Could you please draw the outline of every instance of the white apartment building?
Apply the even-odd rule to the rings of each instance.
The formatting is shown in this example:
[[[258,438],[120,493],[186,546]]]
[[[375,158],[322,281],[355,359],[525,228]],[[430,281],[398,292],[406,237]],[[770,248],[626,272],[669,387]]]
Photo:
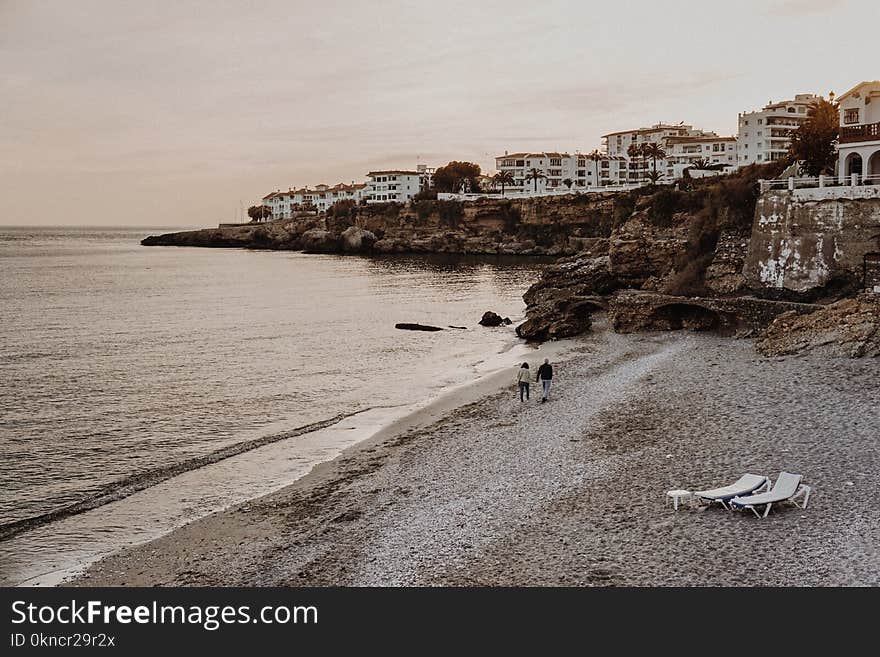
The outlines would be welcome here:
[[[616,155],[628,157],[628,149],[633,144],[639,145],[649,143],[664,144],[667,138],[692,136],[717,135],[700,130],[695,130],[692,125],[682,123],[676,125],[659,123],[647,128],[641,128],[611,133],[602,136],[603,149],[610,155]]]
[[[739,113],[738,120],[737,149],[739,166],[778,160],[786,157],[789,149],[791,133],[806,120],[809,106],[821,97],[812,94],[797,94],[793,100],[767,104],[762,110]]]
[[[341,200],[351,200],[359,204],[366,196],[367,184],[357,184],[353,183],[348,185],[341,183],[331,187],[325,184],[317,185],[314,189],[307,187],[299,189],[290,189],[286,191],[277,191],[263,197],[262,202],[272,210],[272,218],[277,219],[291,218],[296,211],[316,210],[320,212],[324,212],[335,203]]]
[[[861,179],[867,178],[874,184],[880,184],[880,80],[862,82],[839,97],[840,123],[840,130],[838,152],[838,169],[841,179],[850,179],[854,173]]]
[[[684,170],[701,161],[713,165],[733,168],[737,166],[737,143],[735,137],[722,137],[714,134],[701,136],[674,136],[666,138],[664,145],[664,149],[667,154],[666,163],[666,174],[669,178],[676,179],[682,176]]]
[[[528,153],[506,153],[495,158],[496,170],[510,172],[514,180],[513,185],[506,187],[511,191],[535,194],[558,190],[567,187],[565,181],[570,180],[572,190],[602,187],[626,183],[626,158],[604,154],[596,162],[586,155],[552,152]],[[541,175],[534,179],[528,177],[533,169],[538,171]]]
[[[366,193],[367,203],[397,202],[404,203],[412,199],[414,195],[430,186],[432,171],[423,165],[419,165],[418,170],[413,171],[401,170],[394,170],[372,171],[367,174]]]
[[[630,158],[628,153],[632,145],[640,146],[651,143],[660,145],[667,154],[667,159],[657,159],[657,171],[669,180],[681,177],[684,169],[692,166],[692,162],[701,159],[708,159],[715,164],[721,163],[735,165],[735,139],[731,137],[719,137],[717,133],[696,129],[692,125],[683,123],[669,124],[660,123],[647,127],[614,132],[602,136],[602,147],[609,155],[623,157],[627,160],[627,181],[631,183],[642,183],[646,181],[648,172],[653,170],[654,164],[650,158]]]

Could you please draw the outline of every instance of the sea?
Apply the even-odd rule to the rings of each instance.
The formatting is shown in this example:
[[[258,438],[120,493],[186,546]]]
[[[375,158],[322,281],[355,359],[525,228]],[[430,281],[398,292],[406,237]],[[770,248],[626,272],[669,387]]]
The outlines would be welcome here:
[[[0,227],[0,585],[52,584],[105,554],[158,536],[202,516],[284,486],[400,416],[457,387],[505,367],[515,368],[526,348],[513,332],[525,311],[522,295],[548,261],[524,258],[448,256],[333,256],[290,252],[140,246],[140,240],[158,229]],[[483,328],[477,322],[487,309],[514,320],[511,326]],[[394,329],[398,321],[440,326],[444,331],[418,332]]]

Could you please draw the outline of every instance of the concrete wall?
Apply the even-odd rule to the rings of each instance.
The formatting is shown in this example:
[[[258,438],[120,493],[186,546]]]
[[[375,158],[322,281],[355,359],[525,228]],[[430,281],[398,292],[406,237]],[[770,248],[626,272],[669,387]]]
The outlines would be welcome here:
[[[743,272],[747,285],[757,291],[773,291],[808,295],[818,293],[829,284],[844,281],[861,282],[864,254],[877,250],[880,233],[880,198],[815,200],[800,198],[790,191],[772,191],[762,194],[757,203],[753,228]]]

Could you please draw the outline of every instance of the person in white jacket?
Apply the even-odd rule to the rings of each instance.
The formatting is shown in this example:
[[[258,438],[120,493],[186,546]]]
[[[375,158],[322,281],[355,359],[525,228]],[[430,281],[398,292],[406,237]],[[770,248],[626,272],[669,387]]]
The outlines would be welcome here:
[[[531,380],[531,376],[528,363],[524,362],[518,372],[517,377],[521,402],[529,399],[529,385]]]

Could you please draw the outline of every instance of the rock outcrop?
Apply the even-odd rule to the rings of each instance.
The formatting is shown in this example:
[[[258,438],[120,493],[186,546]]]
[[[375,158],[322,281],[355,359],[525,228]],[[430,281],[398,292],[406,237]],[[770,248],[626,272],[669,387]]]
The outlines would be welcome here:
[[[688,225],[685,220],[669,226],[659,227],[652,223],[648,210],[641,210],[633,215],[612,233],[609,249],[609,272],[622,286],[644,289],[659,290],[663,282],[674,270],[675,265],[686,252],[688,245]]]
[[[591,325],[591,314],[604,307],[603,295],[610,294],[618,285],[618,281],[611,275],[608,255],[592,257],[586,255],[564,259],[545,269],[539,281],[531,286],[523,297],[527,305],[525,322],[517,328],[517,335],[529,340],[542,340],[572,336],[587,331]]]
[[[347,253],[362,253],[371,251],[377,239],[373,233],[357,226],[350,226],[341,233],[340,238],[340,244],[342,252]]]
[[[470,202],[424,200],[404,205],[394,203],[347,207],[337,215],[331,211],[321,216],[311,215],[242,226],[230,225],[217,229],[177,233],[147,237],[142,245],[173,245],[306,250],[310,252],[367,253],[447,253],[497,255],[564,256],[593,250],[610,235],[615,194],[592,194],[516,200],[491,198]]]
[[[847,299],[831,304],[806,315],[787,313],[776,318],[756,343],[757,351],[766,356],[776,356],[809,352],[832,357],[880,357],[880,294],[866,293],[858,297]]]
[[[444,330],[443,328],[429,325],[424,325],[416,323],[398,323],[394,325],[396,329],[416,331],[435,332]]]
[[[643,291],[625,290],[617,293],[610,299],[608,304],[613,329],[619,333],[678,330],[710,331],[726,334],[751,335],[771,324],[776,317],[784,313],[801,314],[813,312],[821,307],[816,305],[765,299],[749,296],[725,298],[690,297],[667,295]]]
[[[496,327],[501,325],[504,323],[504,319],[499,315],[491,311],[486,311],[481,318],[478,323],[483,326],[488,327]]]
[[[341,240],[339,236],[329,231],[315,228],[307,231],[301,235],[300,240],[301,248],[308,253],[333,253],[338,252],[341,248]]]
[[[717,296],[731,296],[744,293],[747,289],[743,268],[750,239],[750,234],[741,230],[725,230],[720,234],[711,263],[705,273],[705,285],[708,291]]]

